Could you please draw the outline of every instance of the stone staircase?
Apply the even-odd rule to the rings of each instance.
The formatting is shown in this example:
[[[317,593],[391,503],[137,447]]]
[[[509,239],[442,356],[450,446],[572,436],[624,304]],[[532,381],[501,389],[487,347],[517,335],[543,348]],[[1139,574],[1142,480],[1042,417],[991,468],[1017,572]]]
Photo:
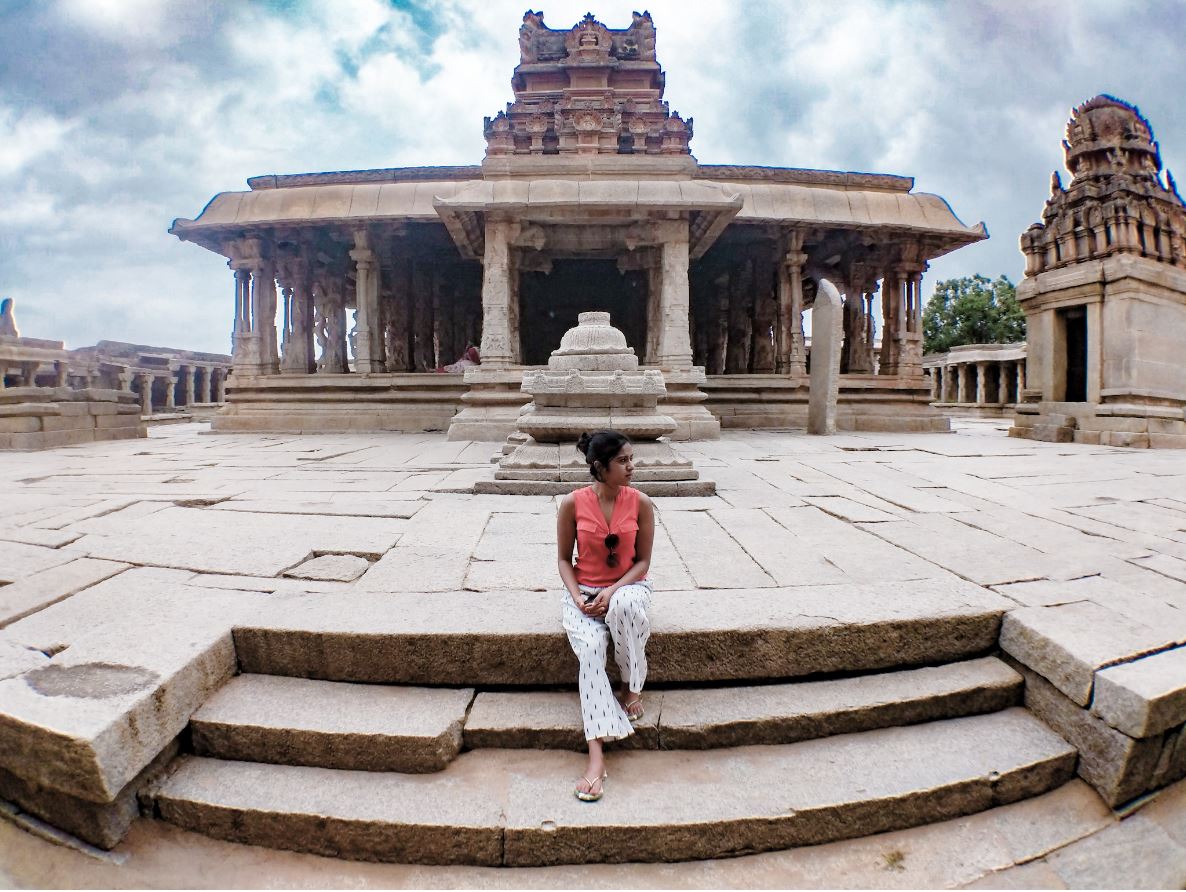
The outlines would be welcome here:
[[[655,660],[644,720],[634,738],[609,748],[606,796],[596,804],[580,803],[570,793],[584,765],[576,694],[554,686],[575,675],[575,663],[553,665],[550,649],[568,647],[553,625],[542,641],[513,626],[453,641],[447,634],[427,642],[417,631],[365,633],[295,615],[285,628],[238,628],[234,635],[241,671],[191,717],[183,753],[143,797],[162,820],[220,839],[350,859],[418,863],[522,866],[718,858],[839,840],[954,818],[1047,792],[1074,776],[1076,750],[1021,707],[1023,678],[989,653],[1001,620],[998,610],[971,608],[900,627],[877,616],[814,628],[831,646],[804,637],[796,657],[780,656],[778,624],[731,630],[732,653],[724,654],[713,637],[656,631],[649,653],[682,654],[679,660]],[[440,686],[422,686],[430,664],[452,666]]]

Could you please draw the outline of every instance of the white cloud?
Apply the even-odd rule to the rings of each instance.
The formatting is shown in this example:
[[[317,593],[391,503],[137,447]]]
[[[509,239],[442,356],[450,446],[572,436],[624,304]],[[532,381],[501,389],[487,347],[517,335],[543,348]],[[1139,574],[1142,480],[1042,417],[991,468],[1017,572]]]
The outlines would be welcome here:
[[[230,277],[221,258],[166,234],[173,217],[194,217],[215,192],[245,188],[246,177],[260,174],[481,161],[481,121],[509,102],[522,3],[444,0],[407,11],[382,0],[308,0],[280,8],[254,3],[215,4],[148,0],[60,0],[47,14],[0,21],[0,176],[0,294],[16,297],[24,331],[87,344],[104,337],[223,351],[228,347]],[[1186,175],[1186,119],[1179,115],[1186,60],[1175,42],[1186,27],[1186,8],[1175,0],[1141,3],[974,0],[947,5],[903,0],[858,0],[835,5],[805,0],[736,4],[658,0],[651,3],[671,107],[696,120],[693,150],[702,161],[869,170],[914,175],[919,190],[937,192],[969,223],[985,219],[994,238],[938,261],[928,280],[974,273],[1020,275],[1017,236],[1040,214],[1051,170],[1062,165],[1059,143],[1070,106],[1105,89],[1139,103],[1154,125],[1168,166]],[[585,15],[588,0],[561,0],[545,6],[549,26],[566,27]],[[598,11],[610,28],[628,24],[630,6]]]

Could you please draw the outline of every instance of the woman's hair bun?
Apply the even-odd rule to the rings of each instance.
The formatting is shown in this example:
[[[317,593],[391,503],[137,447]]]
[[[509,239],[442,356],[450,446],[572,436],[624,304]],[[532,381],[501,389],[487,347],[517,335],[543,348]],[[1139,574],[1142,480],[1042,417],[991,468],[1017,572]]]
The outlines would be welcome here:
[[[579,437],[576,444],[576,448],[583,454],[587,455],[587,453],[591,438],[588,432],[584,432]]]

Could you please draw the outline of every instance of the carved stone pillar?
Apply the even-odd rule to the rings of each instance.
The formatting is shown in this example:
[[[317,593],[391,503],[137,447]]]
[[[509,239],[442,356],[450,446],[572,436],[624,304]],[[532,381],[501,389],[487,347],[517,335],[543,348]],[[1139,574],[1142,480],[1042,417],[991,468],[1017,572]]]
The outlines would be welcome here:
[[[277,297],[276,290],[275,269],[272,259],[265,257],[257,257],[252,260],[251,275],[251,330],[258,339],[258,362],[254,368],[248,369],[248,373],[265,375],[278,373],[279,369],[276,322]]]
[[[660,250],[661,284],[660,295],[660,316],[661,324],[658,348],[658,364],[664,369],[687,369],[692,367],[692,354],[690,337],[689,256],[689,226],[686,219],[662,222],[655,227],[661,243]]]
[[[220,369],[217,371],[216,384],[216,402],[223,405],[226,401],[226,395],[227,369]]]
[[[755,257],[753,346],[752,371],[758,374],[775,372],[775,351],[771,335],[776,319],[776,296],[774,292],[774,274],[770,256],[764,253]]]
[[[390,372],[406,372],[412,370],[412,353],[410,347],[410,330],[411,274],[411,261],[400,257],[393,266],[390,277],[391,291],[390,297],[385,303],[386,310],[385,323],[386,369]]]
[[[183,372],[185,388],[184,387],[185,406],[191,406],[195,401],[196,379],[197,369],[193,366],[187,366]]]
[[[432,297],[435,277],[433,267],[423,262],[414,262],[412,276],[412,330],[413,359],[412,370],[422,372],[432,371],[436,366],[433,345],[433,306]],[[508,308],[515,302],[513,299],[508,302]],[[508,310],[508,327],[510,322]]]
[[[711,283],[712,300],[710,310],[709,338],[706,371],[710,374],[719,375],[725,373],[728,349],[729,324],[729,277],[727,273],[723,273],[713,279]]]
[[[343,281],[334,270],[326,270],[318,275],[315,284],[315,334],[319,347],[317,371],[321,373],[339,374],[348,372],[346,336],[346,314]]]
[[[904,374],[917,376],[922,374],[922,359],[923,351],[921,281],[923,269],[912,269],[904,273],[906,287],[905,304],[905,333],[903,342],[899,374]]]
[[[965,363],[955,364],[957,389],[956,394],[956,403],[967,403],[967,369]]]
[[[511,303],[515,295],[510,243],[518,234],[520,227],[518,223],[488,217],[485,226],[485,245],[483,261],[482,302],[483,313],[481,359],[483,366],[496,368],[509,366],[514,360],[514,347],[511,336]]]
[[[1021,402],[1023,392],[1025,388],[1026,369],[1026,365],[1024,361],[1019,361],[1016,366],[1016,384],[1017,402]]]
[[[314,319],[312,274],[307,259],[303,256],[285,258],[280,268],[282,281],[284,285],[285,321],[281,368],[285,373],[308,374],[315,369],[313,338],[314,332]]]
[[[201,402],[207,404],[211,402],[211,377],[213,370],[210,366],[202,367],[201,384]]]
[[[728,332],[725,368],[725,374],[743,374],[748,372],[751,353],[753,301],[753,279],[752,258],[744,258],[740,264],[734,267],[729,278],[728,297]]]
[[[177,386],[179,382],[176,374],[171,371],[166,375],[162,376],[165,381],[165,408],[172,411],[176,406],[175,395]]]
[[[783,246],[787,249],[778,266],[778,307],[776,371],[794,377],[806,376],[806,353],[802,324],[803,302],[803,286],[802,275],[807,256],[802,251],[803,233],[797,230],[789,232]]]
[[[153,415],[152,388],[154,379],[152,374],[147,372],[142,372],[137,375],[140,386],[141,415]]]
[[[997,402],[1004,404],[1008,403],[1008,383],[1007,364],[1003,362],[998,364],[998,387]]]
[[[63,361],[58,361],[54,363],[55,377],[55,386],[60,387],[66,387],[68,382],[69,367],[67,362]]]
[[[979,405],[986,403],[987,364],[983,362],[976,362],[976,398],[975,402]]]
[[[900,352],[899,332],[902,296],[900,279],[897,270],[888,270],[884,275],[881,291],[882,295],[882,312],[883,322],[879,373],[886,375],[898,375]]]
[[[931,369],[930,377],[930,397],[932,402],[938,401],[940,392],[939,388],[941,376],[941,367],[935,367]]]
[[[233,259],[229,264],[234,269],[235,285],[235,317],[232,338],[232,359],[236,368],[251,369],[259,364],[258,338],[252,328],[250,288],[251,272],[249,267]]]
[[[383,340],[378,329],[380,319],[379,310],[380,268],[375,254],[371,249],[367,230],[359,229],[354,232],[355,249],[349,252],[356,265],[356,303],[357,309],[355,329],[355,370],[362,374],[384,371]]]

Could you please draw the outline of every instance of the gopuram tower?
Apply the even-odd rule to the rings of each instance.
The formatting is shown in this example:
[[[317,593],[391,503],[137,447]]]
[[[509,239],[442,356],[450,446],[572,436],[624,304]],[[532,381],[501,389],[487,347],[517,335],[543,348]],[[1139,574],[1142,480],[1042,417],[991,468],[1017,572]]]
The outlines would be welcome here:
[[[803,324],[824,278],[844,296],[837,425],[842,430],[938,431],[950,425],[934,407],[922,365],[922,277],[930,260],[987,237],[983,225],[965,226],[939,196],[914,192],[910,177],[866,173],[701,163],[691,154],[692,120],[672,111],[663,97],[667,79],[656,54],[657,30],[649,14],[634,14],[625,28],[612,29],[588,15],[568,29],[548,28],[542,12],[527,11],[518,30],[520,59],[510,78],[510,104],[482,123],[487,152],[479,164],[258,176],[248,180],[249,190],[217,194],[196,219],[177,219],[170,232],[225,257],[232,272],[225,297],[233,323],[234,363],[226,407],[212,424],[217,431],[446,430],[451,439],[505,442],[529,398],[521,388],[526,376],[543,367],[582,312],[608,313],[645,370],[661,371],[666,388],[656,411],[676,422],[672,440],[715,438],[722,428],[804,427],[807,421],[809,348]],[[481,364],[450,372],[471,343],[479,348]]]
[[[1080,105],[1072,113],[1063,145],[1072,181],[1064,188],[1056,171],[1042,218],[1022,235],[1021,246],[1026,258],[1026,272],[1017,296],[1027,316],[1027,388],[1010,435],[1045,440],[1124,446],[1186,446],[1186,211],[1171,174],[1163,179],[1160,152],[1149,124],[1134,105],[1102,94]]]

